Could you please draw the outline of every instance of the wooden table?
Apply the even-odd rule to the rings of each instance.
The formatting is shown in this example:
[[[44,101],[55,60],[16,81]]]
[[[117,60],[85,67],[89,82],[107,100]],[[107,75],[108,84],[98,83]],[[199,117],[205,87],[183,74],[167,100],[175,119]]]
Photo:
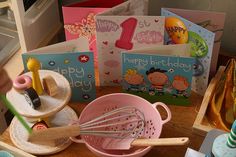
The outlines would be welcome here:
[[[195,119],[202,100],[202,97],[192,92],[191,100],[193,105],[187,107],[181,106],[168,105],[172,113],[172,117],[171,121],[164,125],[162,132],[161,137],[181,137],[186,136],[190,138],[190,143],[186,146],[182,146],[160,147],[156,147],[151,150],[146,156],[147,157],[155,156],[166,157],[183,157],[186,151],[187,147],[194,148],[192,149],[198,150],[200,147],[204,139],[204,137],[197,134],[192,131],[192,126]],[[52,157],[95,157],[95,155],[88,150],[84,144],[79,144],[73,143],[65,150],[59,153],[49,156]],[[97,97],[107,94],[111,93],[120,92],[122,88],[118,87],[97,87]],[[0,136],[0,140],[11,145],[13,145],[10,138],[9,133],[9,128]],[[87,104],[71,103],[69,105],[75,110],[78,115]],[[163,118],[166,116],[164,111],[161,107],[159,110]]]

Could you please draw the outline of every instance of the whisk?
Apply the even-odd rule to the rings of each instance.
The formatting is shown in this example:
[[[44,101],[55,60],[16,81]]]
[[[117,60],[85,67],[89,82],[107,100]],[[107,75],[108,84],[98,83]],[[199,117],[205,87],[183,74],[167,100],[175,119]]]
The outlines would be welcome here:
[[[144,131],[145,125],[145,118],[143,113],[138,109],[132,106],[124,106],[126,107],[115,108],[109,112],[105,112],[101,115],[97,117],[82,124],[77,124],[68,126],[49,128],[44,130],[40,130],[34,131],[29,135],[28,141],[41,141],[57,139],[67,137],[82,135],[90,135],[106,137],[113,138],[121,139],[126,138],[136,138],[141,135]]]

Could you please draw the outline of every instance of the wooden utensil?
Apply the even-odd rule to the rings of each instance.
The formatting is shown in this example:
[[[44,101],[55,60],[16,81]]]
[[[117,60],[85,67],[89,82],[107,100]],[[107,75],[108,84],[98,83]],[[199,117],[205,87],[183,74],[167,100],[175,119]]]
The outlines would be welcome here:
[[[50,128],[43,130],[34,130],[30,135],[29,133],[28,141],[31,142],[38,142],[49,141],[58,139],[72,136],[76,136],[80,135],[80,126],[78,125],[70,125],[72,126],[68,126],[58,127]]]
[[[113,138],[117,139],[132,138],[137,137],[137,135],[141,132],[144,127],[145,123],[143,115],[139,110],[134,107],[130,106],[126,106],[124,107],[118,108],[111,111],[107,112],[102,115],[88,121],[84,123],[68,126],[59,127],[44,129],[46,130],[37,130],[32,132],[29,136],[28,140],[32,142],[35,141],[40,141],[57,139],[67,137],[82,135],[92,135]],[[113,129],[107,130],[107,128],[115,126],[121,128],[118,130],[111,130]]]
[[[165,146],[180,145],[184,145],[188,143],[189,142],[189,138],[187,137],[179,137],[177,138],[166,138],[150,139],[135,139],[131,144],[131,146]]]
[[[177,138],[160,138],[142,139],[136,139],[126,140],[112,139],[108,142],[109,141],[104,141],[102,147],[103,149],[110,150],[128,150],[133,146],[137,146],[141,147],[148,146],[163,146],[184,145],[188,143],[189,142],[189,138],[187,137],[179,137]]]

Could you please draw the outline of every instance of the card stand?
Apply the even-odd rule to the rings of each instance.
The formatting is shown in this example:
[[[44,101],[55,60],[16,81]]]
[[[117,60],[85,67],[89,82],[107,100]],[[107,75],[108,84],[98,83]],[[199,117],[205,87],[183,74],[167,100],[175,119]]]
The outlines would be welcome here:
[[[67,104],[71,97],[71,90],[70,85],[66,78],[60,74],[53,71],[45,70],[39,70],[39,74],[41,82],[44,77],[50,76],[54,79],[58,87],[58,93],[54,96],[50,96],[45,92],[41,95],[39,95],[41,103],[41,106],[35,110],[26,100],[24,94],[20,93],[16,90],[13,87],[10,92],[7,93],[7,98],[19,113],[21,115],[25,118],[30,127],[37,121],[42,119],[45,120],[47,124],[51,127],[63,126],[67,125],[72,121],[78,119],[76,114]],[[28,136],[28,132],[18,120],[16,117],[12,121],[10,127],[10,136],[13,143],[19,148],[29,153],[36,155],[44,155],[53,154],[63,150],[68,147],[72,142],[67,138],[54,141],[49,141],[41,143],[32,143],[27,141]],[[32,77],[31,72],[23,74]]]

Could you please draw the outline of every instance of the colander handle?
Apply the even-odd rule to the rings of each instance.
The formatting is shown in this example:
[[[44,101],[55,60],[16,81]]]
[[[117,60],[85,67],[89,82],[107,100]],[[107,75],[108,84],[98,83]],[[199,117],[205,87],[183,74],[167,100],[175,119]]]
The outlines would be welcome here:
[[[75,137],[70,137],[70,140],[76,143],[84,143],[82,144],[86,143],[81,139],[79,139]]]
[[[76,143],[85,143],[82,139],[78,139],[77,137],[70,137],[70,140]],[[79,120],[72,120],[69,125],[74,125],[79,124]]]
[[[156,108],[158,106],[160,106],[164,108],[167,113],[167,118],[164,120],[162,120],[162,125],[168,122],[169,120],[170,122],[171,116],[171,111],[170,110],[164,103],[160,102],[155,102],[157,103],[151,104]]]

